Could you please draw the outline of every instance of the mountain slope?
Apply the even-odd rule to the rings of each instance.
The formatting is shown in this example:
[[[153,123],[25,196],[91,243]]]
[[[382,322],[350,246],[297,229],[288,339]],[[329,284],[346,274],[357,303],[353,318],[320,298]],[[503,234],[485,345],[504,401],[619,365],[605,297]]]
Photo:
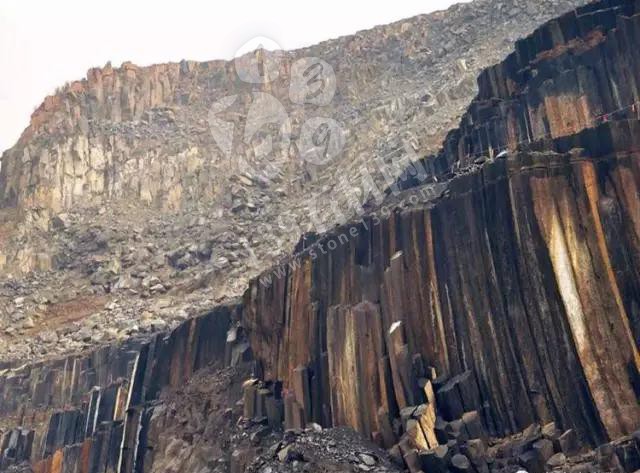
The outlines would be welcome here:
[[[435,151],[476,92],[475,77],[481,69],[503,58],[515,40],[542,22],[575,6],[579,0],[543,0],[528,2],[481,0],[279,55],[259,52],[232,62],[181,63],[139,67],[129,64],[90,70],[86,79],[68,84],[41,104],[18,143],[3,155],[0,176],[0,314],[1,357],[22,359],[69,351],[178,323],[182,318],[242,292],[250,278],[291,250],[302,233],[327,229],[353,215],[368,196],[362,191],[385,188],[402,168],[397,157],[415,158]],[[304,124],[319,117],[336,120],[345,146],[321,166],[300,158],[301,150],[314,151]],[[336,88],[318,103],[299,103],[295,65],[315,57],[329,64],[326,86]],[[274,99],[284,112],[289,142],[282,142],[279,125],[270,129],[275,152],[265,153],[266,126],[254,136],[245,137],[249,122],[260,125],[271,103],[255,108],[256,92]],[[210,125],[212,107],[235,95],[233,103],[212,118],[234,124],[235,135],[229,152]],[[239,74],[261,64],[271,64],[278,77],[266,84],[247,83]]]
[[[252,280],[242,299],[183,322],[173,330],[112,343],[82,353],[6,368],[0,375],[0,468],[30,467],[38,473],[173,471],[219,472],[288,471],[362,471],[459,472],[636,471],[640,465],[638,385],[640,218],[640,55],[636,46],[640,31],[640,2],[604,0],[586,5],[546,23],[516,45],[515,52],[480,75],[480,90],[440,152],[421,162],[430,172],[396,182],[381,206],[370,205],[365,216],[323,234],[307,234],[282,266],[275,266]]]

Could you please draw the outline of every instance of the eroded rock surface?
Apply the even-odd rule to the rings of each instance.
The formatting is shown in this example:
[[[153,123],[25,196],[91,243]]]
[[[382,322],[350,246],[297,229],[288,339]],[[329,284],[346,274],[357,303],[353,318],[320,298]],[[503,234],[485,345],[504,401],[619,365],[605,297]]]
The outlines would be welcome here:
[[[85,79],[65,85],[38,108],[18,144],[3,154],[0,175],[0,344],[1,359],[32,359],[72,352],[164,323],[172,326],[175,316],[242,294],[250,279],[292,250],[301,233],[329,228],[355,214],[373,182],[382,190],[401,168],[390,159],[404,154],[417,157],[437,151],[446,132],[455,125],[476,92],[476,75],[484,68],[504,58],[514,41],[546,20],[575,6],[583,0],[491,1],[481,0],[280,55],[276,78],[267,84],[246,83],[238,73],[262,63],[271,64],[274,56],[261,52],[232,61],[189,62],[141,67],[131,64],[90,70]],[[278,147],[279,135],[273,135],[274,152],[265,154],[263,136],[246,138],[256,93],[271,97],[282,105],[290,122],[291,147]],[[333,118],[344,132],[344,149],[323,166],[304,160],[304,124],[317,117]],[[301,104],[297,77],[306,57],[324,60],[332,70],[326,81],[336,89],[319,104]],[[214,116],[236,127],[230,153],[214,138],[209,114],[218,102],[236,96],[234,103]],[[59,317],[60,308],[70,307],[68,317]],[[153,279],[154,292],[143,286]],[[100,248],[89,248],[92,238]]]

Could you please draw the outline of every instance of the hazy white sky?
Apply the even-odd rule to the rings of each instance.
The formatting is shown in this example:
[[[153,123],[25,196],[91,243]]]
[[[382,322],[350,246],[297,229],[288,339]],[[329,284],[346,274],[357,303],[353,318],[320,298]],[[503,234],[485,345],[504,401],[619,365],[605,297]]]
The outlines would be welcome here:
[[[90,67],[101,66],[110,61],[116,66],[127,60],[142,65],[186,59],[197,60],[231,58],[245,42],[257,36],[271,38],[285,49],[292,49],[422,13],[443,9],[456,2],[452,0],[413,0],[350,2],[346,0],[296,1],[289,0],[161,1],[112,0],[100,2],[88,0],[0,0],[0,151],[12,146],[28,123],[29,117],[45,96],[67,81],[83,78]]]

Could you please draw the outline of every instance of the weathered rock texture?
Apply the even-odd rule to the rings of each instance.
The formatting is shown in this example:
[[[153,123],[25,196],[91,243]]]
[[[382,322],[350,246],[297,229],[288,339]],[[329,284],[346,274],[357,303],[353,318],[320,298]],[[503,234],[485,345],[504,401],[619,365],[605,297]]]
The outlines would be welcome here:
[[[224,119],[234,121],[238,132],[244,131],[246,109],[256,88],[239,78],[238,67],[256,60],[251,54],[236,61],[184,62],[143,67],[127,63],[118,68],[91,69],[83,80],[70,83],[45,101],[34,113],[28,128],[15,146],[3,155],[0,176],[0,205],[32,205],[58,209],[121,198],[168,208],[178,208],[191,201],[217,198],[228,186],[229,177],[244,171],[237,157],[247,155],[249,161],[260,158],[257,145],[236,138],[230,159],[214,144],[207,121],[210,106],[227,95],[240,94],[240,100]],[[511,49],[511,43],[546,20],[581,3],[575,0],[542,0],[525,5],[511,0],[496,6],[487,0],[456,6],[445,12],[425,15],[282,55],[277,79],[259,88],[282,101],[293,122],[292,136],[297,136],[305,119],[318,114],[314,107],[297,104],[291,91],[292,66],[299,58],[318,57],[330,64],[335,74],[336,93],[322,108],[321,116],[329,116],[341,122],[353,136],[339,159],[326,169],[330,175],[305,184],[303,161],[287,153],[270,163],[252,162],[254,171],[262,174],[275,167],[280,177],[297,176],[301,183],[284,179],[292,191],[321,192],[321,185],[337,182],[334,175],[366,164],[365,155],[389,153],[404,140],[411,140],[418,153],[437,150],[445,133],[453,127],[476,92],[475,79],[480,70],[500,60]]]
[[[108,343],[146,327],[172,323],[172,314],[198,304],[200,309],[242,294],[249,280],[292,251],[300,234],[346,222],[361,206],[372,183],[383,189],[403,167],[391,162],[398,154],[419,157],[438,151],[446,132],[454,127],[477,91],[476,78],[480,70],[501,60],[511,50],[513,42],[547,20],[580,4],[585,0],[478,1],[423,15],[291,52],[250,54],[235,61],[184,62],[144,67],[129,64],[90,70],[84,79],[65,85],[37,109],[28,128],[15,146],[3,154],[0,172],[0,360],[34,360],[71,353],[95,343]],[[344,148],[331,162],[318,166],[303,160],[302,130],[307,120],[321,116],[335,120],[343,130]],[[290,121],[291,147],[264,154],[264,137],[281,143],[267,124],[252,138],[245,136],[257,94],[268,94],[281,103]],[[316,57],[330,66],[335,92],[320,106],[301,102],[294,92],[302,59]],[[229,155],[216,144],[209,121],[212,104],[236,95],[235,103],[215,117],[236,127]],[[237,70],[269,61],[275,56],[281,57],[277,78],[266,84],[252,84],[242,81]],[[82,308],[58,318],[58,306]],[[164,291],[173,292],[181,292],[167,304]],[[90,249],[91,238],[100,244]]]
[[[516,54],[480,76],[480,91],[458,129],[448,136],[443,152],[425,161],[431,176],[447,182],[418,185],[411,178],[397,184],[404,191],[359,220],[323,235],[305,235],[292,258],[253,281],[240,303],[184,323],[171,333],[53,362],[8,369],[0,379],[0,411],[6,431],[2,455],[9,461],[30,460],[37,472],[152,471],[154,403],[161,389],[175,387],[206,363],[223,359],[228,365],[254,358],[254,377],[244,384],[244,416],[278,427],[299,428],[310,422],[350,426],[386,448],[412,471],[487,471],[486,437],[501,437],[524,431],[513,453],[529,471],[562,468],[579,447],[604,445],[598,449],[600,468],[634,471],[640,463],[636,431],[640,426],[638,341],[640,336],[640,123],[638,114],[640,65],[640,2],[609,0],[587,5],[542,26],[534,35],[518,43]],[[508,143],[508,155],[492,160],[492,150]],[[492,462],[493,472],[509,467]]]
[[[140,471],[133,468],[137,461],[141,464],[147,452],[144,441],[153,411],[150,404],[164,388],[181,386],[196,371],[215,361],[224,361],[227,335],[234,309],[222,307],[182,325],[170,334],[161,334],[149,341],[134,340],[86,354],[19,368],[2,375],[0,394],[0,428],[5,432],[0,467],[31,460],[35,472],[69,472],[76,468],[86,471]],[[9,449],[15,430],[4,430],[11,425],[29,426],[21,430],[22,447]]]
[[[448,196],[424,206],[364,218],[362,222],[324,237],[299,254],[280,279],[275,273],[254,282],[245,296],[244,318],[256,356],[263,361],[266,379],[281,379],[290,387],[297,366],[307,366],[319,388],[338,378],[339,399],[324,395],[315,411],[368,432],[381,430],[377,408],[391,414],[416,402],[414,391],[417,378],[406,371],[416,355],[449,377],[472,369],[480,395],[479,405],[487,428],[500,435],[520,430],[532,422],[553,420],[576,429],[583,439],[596,442],[630,433],[639,426],[640,414],[635,390],[638,379],[638,202],[638,89],[636,84],[640,63],[634,47],[640,25],[634,1],[592,4],[549,23],[517,46],[518,53],[481,76],[481,91],[462,121],[463,128],[450,134],[445,151],[427,163],[449,175],[453,167],[464,169],[448,183]],[[571,127],[549,129],[555,138],[530,143],[504,158],[467,171],[468,153],[483,146],[473,132],[487,128],[482,119],[486,117],[493,128],[485,139],[515,144],[517,127],[533,117],[547,127],[571,121]],[[505,106],[506,83],[511,86],[510,100],[520,101],[518,91],[527,90],[527,97],[544,96],[523,114],[499,113]],[[562,89],[562,100],[580,105],[586,123],[572,123],[576,108],[544,108],[544,103],[557,103],[548,90]],[[594,115],[625,107],[625,111],[609,115],[607,122],[587,128]],[[359,408],[364,391],[373,397],[374,406]],[[589,87],[575,78],[575,69],[592,78]],[[520,79],[497,80],[510,70],[518,70]],[[588,46],[575,38],[578,33],[583,37],[602,37]],[[631,71],[621,81],[618,69]],[[365,419],[350,419],[353,411]],[[384,395],[392,390],[396,399]]]

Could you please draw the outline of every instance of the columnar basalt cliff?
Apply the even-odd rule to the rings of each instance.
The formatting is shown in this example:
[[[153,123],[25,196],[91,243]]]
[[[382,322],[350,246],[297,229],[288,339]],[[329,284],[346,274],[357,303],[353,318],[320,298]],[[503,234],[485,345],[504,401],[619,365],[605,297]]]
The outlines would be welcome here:
[[[479,391],[483,419],[492,432],[502,435],[522,429],[532,422],[554,421],[579,431],[583,439],[594,443],[632,433],[639,426],[640,416],[636,394],[638,379],[638,222],[638,94],[637,81],[640,63],[634,47],[640,26],[636,2],[594,3],[555,20],[518,44],[518,54],[480,76],[481,91],[462,121],[462,129],[452,132],[442,153],[426,163],[445,174],[459,173],[448,184],[447,196],[422,207],[393,211],[390,215],[365,217],[361,223],[325,237],[301,254],[282,280],[271,274],[272,285],[264,286],[265,278],[255,281],[245,297],[244,319],[257,357],[263,361],[267,379],[282,379],[290,387],[296,366],[308,366],[317,386],[314,393],[355,371],[376,397],[368,410],[358,409],[362,392],[357,386],[337,386],[343,391],[339,403],[330,394],[319,399],[318,414],[329,412],[334,420],[345,420],[352,411],[363,417],[349,423],[355,428],[380,432],[379,407],[388,414],[412,404],[411,390],[417,379],[398,389],[401,366],[416,356],[448,377],[472,370]],[[524,143],[516,132],[531,122],[539,122],[553,136]],[[548,92],[558,87],[567,103],[581,104],[582,123],[575,122],[576,107],[543,107],[561,100]],[[523,89],[536,106],[520,105],[525,113],[511,114],[508,107]],[[483,164],[502,142],[511,148],[507,158]],[[575,68],[593,79],[589,84],[575,80]],[[517,68],[520,79],[496,79]],[[353,351],[334,360],[331,348]],[[363,359],[358,346],[375,343]],[[581,41],[577,36],[601,38],[596,42]],[[516,57],[530,65],[515,67]],[[628,70],[623,81],[615,71]],[[395,401],[383,394],[395,390]],[[361,308],[363,301],[375,307]],[[604,124],[595,120],[605,114]],[[391,371],[392,380],[381,375]]]
[[[480,70],[501,60],[511,50],[513,42],[551,18],[577,6],[584,0],[476,0],[438,12],[419,16],[290,52],[256,51],[230,61],[190,61],[142,67],[128,63],[89,70],[85,78],[64,85],[35,111],[30,124],[16,144],[2,155],[0,169],[0,359],[32,361],[92,348],[95,342],[113,343],[137,332],[174,328],[176,313],[194,314],[243,294],[249,280],[292,251],[300,234],[346,223],[373,182],[381,189],[404,167],[389,158],[399,155],[419,157],[437,152],[446,133],[455,126],[477,92],[476,79]],[[325,160],[308,159],[315,147],[308,136],[319,119],[338,124],[331,155]],[[302,74],[310,61],[322,65],[322,80],[307,86]],[[261,121],[274,115],[259,113],[264,104],[278,110],[279,127]],[[253,83],[260,70],[269,71],[267,83]],[[320,102],[315,98],[320,82],[323,92]]]
[[[243,417],[278,428],[302,428],[312,421],[327,427],[347,425],[385,447],[414,473],[437,471],[508,471],[514,464],[490,463],[475,451],[491,437],[500,438],[526,431],[512,453],[529,472],[564,467],[564,455],[574,455],[578,447],[598,447],[600,468],[632,472],[639,468],[640,388],[640,98],[640,51],[640,1],[605,0],[582,7],[546,24],[517,45],[516,53],[479,76],[480,91],[458,128],[447,136],[443,151],[421,163],[430,171],[424,183],[411,176],[389,189],[387,200],[358,220],[322,235],[305,235],[293,256],[253,281],[237,306],[221,307],[151,340],[134,340],[90,353],[18,368],[8,366],[0,378],[0,414],[4,433],[0,469],[27,459],[41,473],[156,471],[172,450],[164,449],[160,392],[175,389],[209,362],[235,366],[252,359],[254,377],[244,384]],[[544,435],[530,425],[545,425]]]
[[[460,127],[447,135],[442,149],[435,160],[427,159],[435,174],[447,174],[458,168],[468,166],[481,157],[493,158],[503,151],[535,141],[564,137],[613,119],[638,118],[637,64],[629,56],[637,40],[635,19],[627,17],[634,9],[634,2],[616,2],[605,14],[597,2],[585,8],[580,15],[566,15],[549,22],[530,36],[517,42],[515,50],[505,61],[483,71],[478,78],[480,92],[462,119]]]
[[[170,334],[160,334],[152,340],[133,340],[82,355],[17,368],[3,373],[0,394],[0,430],[4,432],[0,460],[0,470],[27,460],[31,462],[35,471],[45,472],[91,471],[139,471],[147,452],[144,440],[153,411],[152,404],[163,389],[180,387],[194,372],[212,363],[231,363],[233,358],[242,358],[249,347],[241,343],[227,344],[227,334],[236,309],[232,307],[222,307],[184,324]]]
[[[581,3],[576,0],[539,0],[528,5],[510,0],[496,6],[487,0],[478,1],[471,5],[458,5],[448,11],[425,15],[292,52],[249,54],[235,61],[183,62],[141,67],[128,63],[89,70],[85,79],[69,83],[41,104],[17,144],[3,155],[0,176],[0,206],[39,206],[59,210],[87,204],[98,204],[120,198],[169,209],[180,208],[196,201],[216,199],[229,178],[248,170],[238,164],[238,156],[246,156],[258,178],[268,175],[258,142],[235,139],[228,155],[216,145],[209,128],[208,113],[212,104],[226,96],[239,95],[237,102],[221,118],[234,124],[236,133],[245,132],[243,121],[256,88],[243,77],[262,60],[276,65],[269,75],[273,80],[257,88],[281,101],[292,121],[292,136],[300,135],[300,127],[314,112],[294,99],[292,69],[300,58],[319,57],[331,67],[336,94],[323,101],[323,113],[357,131],[358,139],[349,140],[340,158],[347,167],[361,166],[360,155],[391,152],[403,134],[409,136],[420,152],[433,152],[439,147],[444,134],[455,125],[475,93],[476,73],[504,57],[511,47],[510,41],[529,33],[538,24]],[[302,186],[305,192],[321,193],[319,188],[333,180],[340,166],[331,166],[325,170],[304,169],[299,159],[285,151],[279,159],[269,158],[279,177],[295,175],[302,181],[288,189],[293,199]],[[326,171],[329,178],[307,183],[303,173],[321,174]],[[272,183],[275,188],[283,186],[280,181]]]

